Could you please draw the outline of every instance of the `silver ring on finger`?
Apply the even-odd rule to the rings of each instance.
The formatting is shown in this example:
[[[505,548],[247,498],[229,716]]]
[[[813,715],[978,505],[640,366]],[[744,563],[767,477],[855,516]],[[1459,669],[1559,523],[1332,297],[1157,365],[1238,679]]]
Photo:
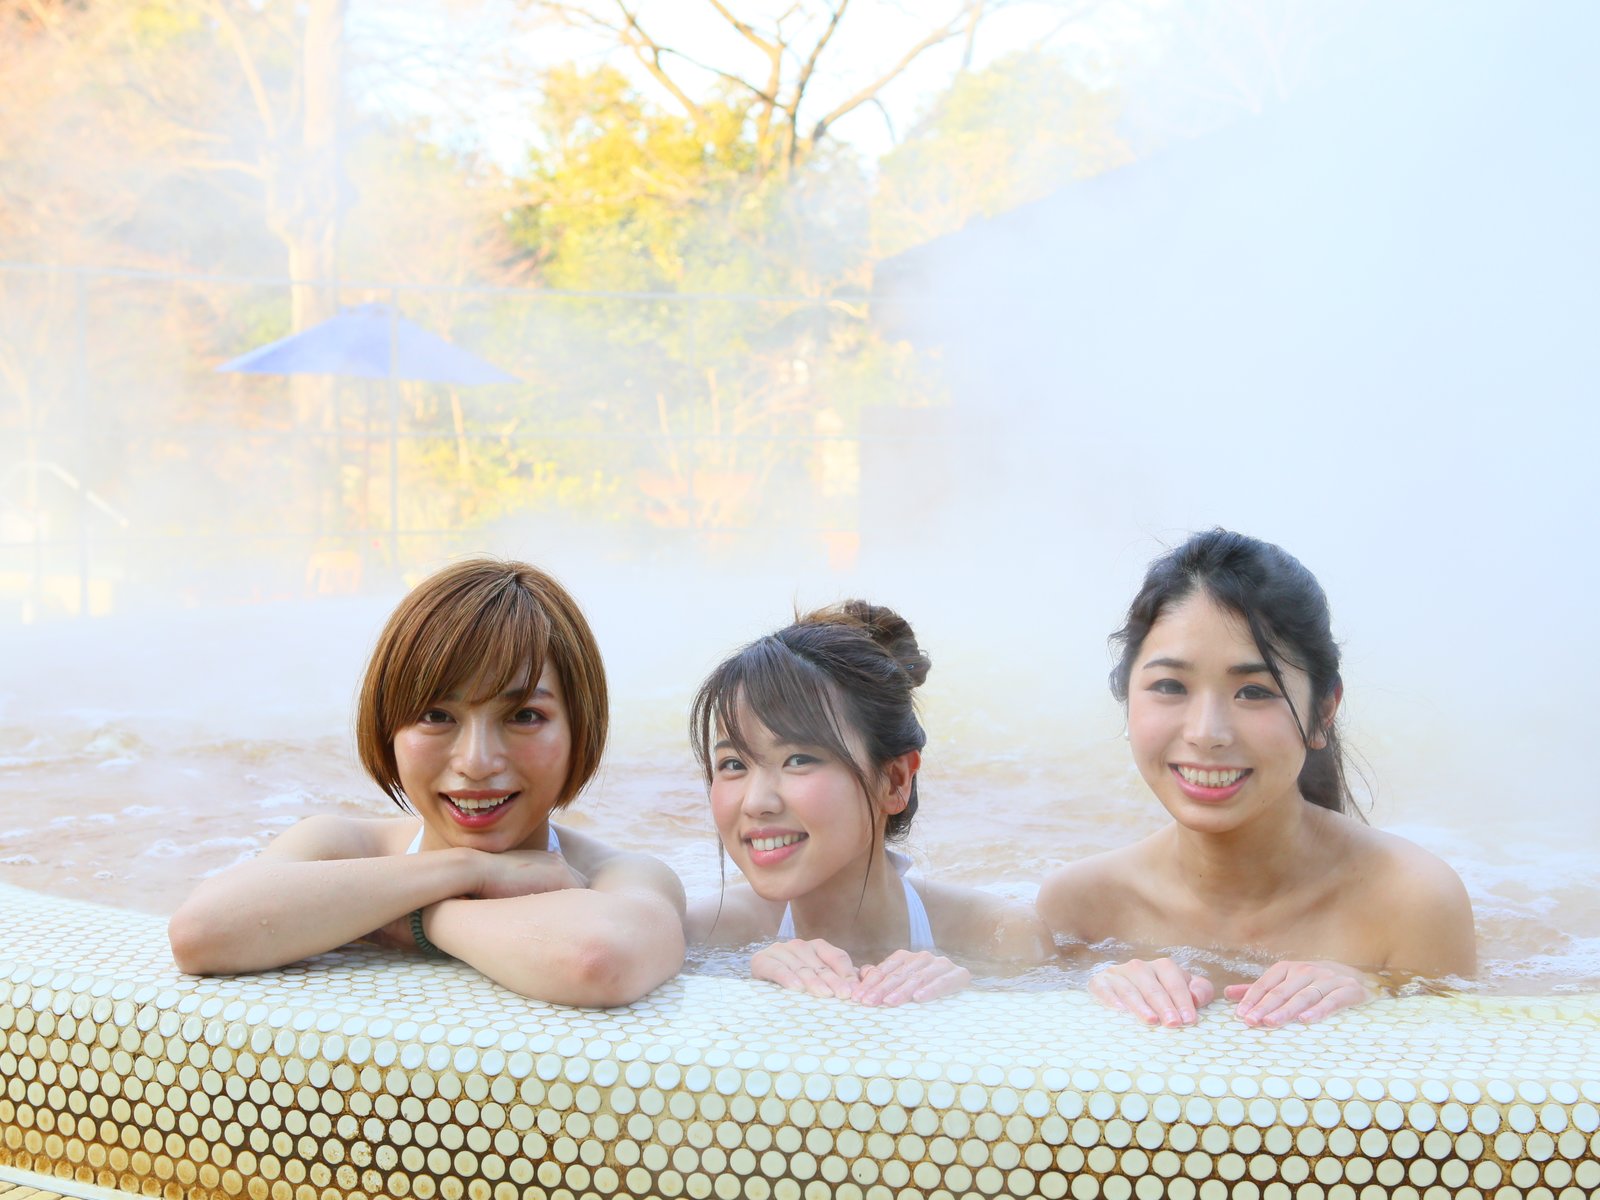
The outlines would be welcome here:
[[[1316,992],[1318,999],[1318,1003],[1325,999],[1325,995],[1319,985],[1314,982],[1309,982],[1306,986]]]

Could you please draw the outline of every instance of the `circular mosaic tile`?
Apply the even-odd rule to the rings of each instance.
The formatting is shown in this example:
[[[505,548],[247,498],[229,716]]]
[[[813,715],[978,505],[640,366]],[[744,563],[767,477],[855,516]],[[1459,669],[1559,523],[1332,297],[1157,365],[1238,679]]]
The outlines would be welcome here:
[[[1083,993],[963,993],[931,1004],[881,1011],[810,998],[754,982],[682,977],[628,1008],[582,1011],[523,1000],[461,966],[352,947],[268,974],[198,980],[175,971],[160,920],[0,888],[0,1165],[78,1186],[159,1196],[307,1200],[351,1198],[673,1197],[780,1200],[1027,1196],[1154,1200],[1374,1200],[1379,1197],[1587,1198],[1600,1190],[1600,998],[1423,997],[1378,1001],[1305,1029],[1255,1031],[1213,1008],[1194,1029],[1148,1029],[1102,1009]]]

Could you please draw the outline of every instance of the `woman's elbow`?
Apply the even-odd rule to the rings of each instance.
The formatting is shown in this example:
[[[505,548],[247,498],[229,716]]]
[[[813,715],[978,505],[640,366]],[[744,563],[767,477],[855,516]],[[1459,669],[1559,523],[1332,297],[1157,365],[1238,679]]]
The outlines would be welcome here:
[[[571,948],[568,973],[572,997],[565,1002],[587,1007],[616,1007],[633,1003],[676,974],[684,959],[684,940],[681,924],[676,920],[651,937],[640,937],[636,931],[612,929],[587,933],[575,940]]]
[[[207,975],[228,973],[230,969],[225,957],[228,947],[218,931],[207,922],[204,915],[186,907],[180,909],[170,920],[168,928],[169,941],[174,961],[181,973],[195,975]]]

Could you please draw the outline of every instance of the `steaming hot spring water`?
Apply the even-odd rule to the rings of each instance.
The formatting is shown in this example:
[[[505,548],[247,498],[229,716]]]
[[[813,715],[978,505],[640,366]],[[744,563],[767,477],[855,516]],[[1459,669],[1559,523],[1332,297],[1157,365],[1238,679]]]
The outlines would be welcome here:
[[[1395,767],[1386,745],[1439,746],[1438,732],[1392,730],[1369,760],[1384,773],[1375,820],[1442,854],[1464,877],[1477,909],[1483,972],[1456,992],[1377,1001],[1306,1030],[1250,1031],[1215,1006],[1196,1030],[1147,1030],[1088,999],[1081,970],[1044,967],[928,1005],[879,1012],[795,995],[747,979],[738,955],[694,953],[683,977],[625,1010],[569,1010],[521,1000],[464,968],[355,947],[261,976],[199,980],[176,973],[165,950],[164,919],[195,881],[257,851],[285,826],[314,812],[387,814],[391,807],[356,766],[348,727],[360,666],[393,597],[133,615],[9,630],[0,705],[0,915],[0,1178],[73,1195],[264,1196],[1081,1196],[1589,1195],[1599,1183],[1600,910],[1585,841],[1511,811],[1499,821],[1456,821],[1459,793],[1382,799],[1427,774]],[[1053,863],[1132,840],[1164,819],[1129,761],[1110,697],[1012,687],[994,661],[964,652],[937,615],[918,628],[936,663],[923,697],[930,740],[911,850],[920,870],[1026,898]],[[724,866],[682,729],[688,694],[720,654],[785,617],[768,597],[736,627],[701,628],[684,616],[682,638],[640,641],[625,596],[567,573],[594,618],[612,674],[615,736],[600,778],[563,818],[619,844],[660,854],[696,893],[718,888]]]
[[[394,808],[358,767],[350,731],[358,675],[392,598],[244,607],[15,628],[6,635],[0,718],[0,884],[166,917],[196,881],[260,850],[279,830],[314,812],[393,814]],[[907,847],[921,872],[1028,899],[1053,865],[1136,839],[1166,820],[1129,759],[1118,712],[1093,664],[1068,695],[1005,693],[1010,683],[923,632],[936,666],[920,696],[930,738],[919,788],[923,800]],[[1491,818],[1451,780],[1435,796],[1408,794],[1427,778],[1426,762],[1404,763],[1403,754],[1437,762],[1446,734],[1425,728],[1381,730],[1378,741],[1405,749],[1378,762],[1368,727],[1352,721],[1347,735],[1377,793],[1370,819],[1439,853],[1461,874],[1473,899],[1480,937],[1481,977],[1457,986],[1489,994],[1562,995],[1600,989],[1600,899],[1593,887],[1592,844],[1586,826],[1550,824],[1533,796]],[[720,888],[725,869],[685,732],[688,696],[719,655],[785,619],[784,600],[757,602],[770,613],[745,616],[745,628],[689,630],[669,647],[631,633],[625,602],[593,601],[613,688],[613,737],[601,774],[557,822],[584,828],[620,846],[657,854],[679,873],[690,896]],[[1053,968],[985,986],[1045,990],[1082,985],[1073,971]],[[711,955],[689,969],[724,975],[735,967]],[[1358,705],[1360,682],[1347,689]]]

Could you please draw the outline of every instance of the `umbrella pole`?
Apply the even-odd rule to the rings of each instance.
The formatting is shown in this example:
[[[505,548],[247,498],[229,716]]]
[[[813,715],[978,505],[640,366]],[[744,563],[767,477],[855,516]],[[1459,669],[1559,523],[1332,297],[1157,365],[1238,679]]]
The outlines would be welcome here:
[[[395,573],[400,574],[399,537],[399,490],[398,486],[399,406],[397,350],[398,346],[398,289],[391,289],[390,302],[388,383],[390,427],[389,450],[389,518],[391,563]]]

